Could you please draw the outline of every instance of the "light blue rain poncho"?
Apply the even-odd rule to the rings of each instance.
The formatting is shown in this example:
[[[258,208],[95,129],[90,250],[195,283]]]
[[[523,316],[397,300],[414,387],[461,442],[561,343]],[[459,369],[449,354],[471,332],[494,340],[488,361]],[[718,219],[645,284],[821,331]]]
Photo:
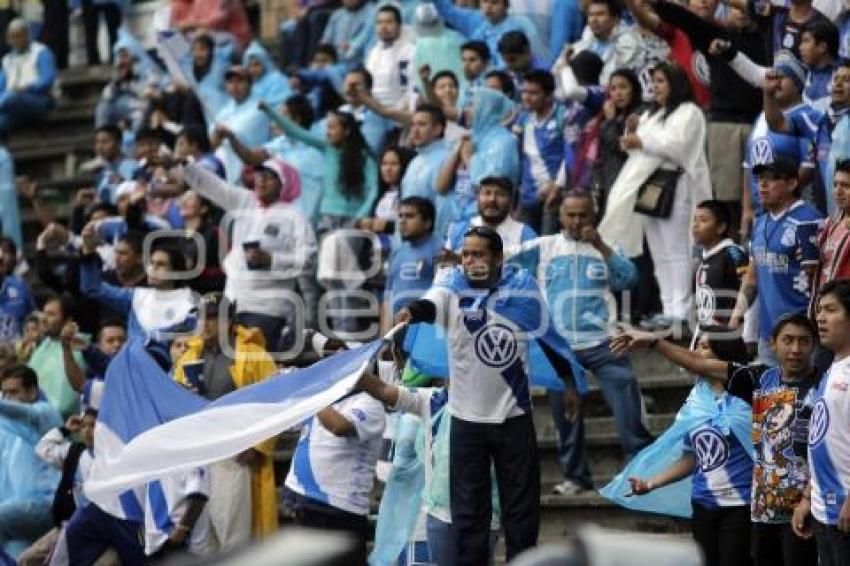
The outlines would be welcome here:
[[[549,47],[542,43],[534,25],[527,17],[509,13],[505,19],[495,24],[486,19],[480,9],[457,7],[452,0],[436,0],[435,5],[446,22],[472,40],[480,40],[486,43],[490,51],[493,67],[504,67],[504,63],[501,58],[498,51],[498,40],[506,33],[510,31],[522,31],[529,39],[534,56],[545,61],[550,59]]]
[[[253,81],[251,94],[255,99],[264,101],[273,108],[279,107],[292,93],[289,83],[289,79],[279,71],[268,52],[255,40],[250,43],[243,56],[243,66],[247,68],[251,60],[256,60],[262,65],[264,72],[261,76]]]
[[[324,158],[321,152],[312,146],[282,134],[263,146],[270,155],[278,156],[293,166],[299,173],[301,181],[301,192],[293,203],[309,220],[314,227],[318,221],[324,180]]]
[[[436,180],[443,164],[447,159],[451,151],[447,142],[440,138],[418,149],[418,154],[410,163],[401,183],[401,191],[400,195],[402,199],[412,196],[419,196],[434,202],[436,209],[436,217],[434,229],[434,233],[442,238],[446,236],[449,224],[454,220],[454,211],[451,194],[441,195],[436,192]]]
[[[754,451],[752,436],[752,411],[750,406],[739,398],[727,393],[719,401],[706,379],[699,379],[691,391],[685,403],[679,411],[673,424],[652,444],[637,454],[617,476],[599,492],[604,497],[619,505],[629,509],[686,518],[692,517],[691,497],[692,489],[691,476],[641,496],[626,496],[632,492],[628,477],[649,478],[668,468],[682,456],[684,449],[684,441],[689,432],[707,423],[716,424],[726,432],[734,435],[752,457]]]
[[[234,45],[232,41],[226,41],[218,43],[214,42],[214,46],[208,71],[200,79],[194,72],[194,63],[190,52],[185,55],[179,63],[184,75],[195,82],[199,98],[203,100],[205,112],[209,114],[208,119],[214,118],[222,110],[229,100],[226,90],[224,76],[232,60]]]
[[[451,71],[457,77],[462,90],[464,78],[462,61],[459,55],[461,46],[466,40],[462,35],[453,30],[447,29],[432,3],[419,3],[416,8],[413,26],[416,36],[414,59],[414,70],[418,70],[425,64],[429,65],[432,75],[445,70]],[[416,72],[416,88],[424,89]]]
[[[15,182],[14,164],[12,156],[4,146],[0,146],[0,233],[13,239],[19,251],[23,249],[22,231],[18,198]]]
[[[474,149],[469,168],[470,180],[475,187],[486,177],[495,176],[507,177],[516,185],[519,181],[521,169],[516,138],[500,123],[514,108],[513,102],[497,90],[484,87],[476,90],[473,94],[473,114],[471,128],[471,137]]]
[[[26,518],[21,517],[20,522],[24,525],[30,522],[35,526],[42,525],[49,529],[51,522],[51,506],[59,478],[59,472],[40,459],[35,452],[35,446],[46,432],[63,424],[59,414],[41,394],[39,400],[32,404],[0,399],[0,504],[12,507],[20,504],[20,511],[27,514]],[[32,532],[32,539],[0,540],[3,550],[15,558],[44,532]]]
[[[161,85],[166,79],[165,75],[161,69],[150,56],[135,36],[128,30],[122,26],[118,31],[118,36],[116,42],[113,47],[113,56],[116,61],[119,51],[123,49],[128,51],[134,59],[134,70],[136,74],[148,83]]]
[[[334,10],[324,30],[320,43],[328,43],[334,45],[338,52],[340,61],[344,62],[352,68],[363,62],[367,48],[374,36],[374,23],[375,5],[364,0],[360,7],[355,10],[349,10],[343,7]]]
[[[240,103],[231,97],[215,119],[215,123],[224,125],[230,129],[239,140],[249,148],[257,148],[270,140],[271,132],[271,125],[268,116],[258,109],[258,99],[250,95]],[[230,146],[225,140],[216,152],[216,156],[221,160],[225,167],[227,183],[236,184],[240,182],[243,163]]]
[[[130,152],[133,140],[133,132],[137,131],[141,126],[148,103],[143,94],[148,87],[161,88],[166,82],[166,77],[139,42],[129,31],[122,27],[118,32],[118,37],[113,47],[113,58],[117,62],[121,51],[126,52],[132,59],[133,77],[129,84],[116,81],[114,77],[105,87],[95,112],[95,126],[117,123],[122,120],[130,121],[131,127],[125,134],[124,145],[125,154]]]

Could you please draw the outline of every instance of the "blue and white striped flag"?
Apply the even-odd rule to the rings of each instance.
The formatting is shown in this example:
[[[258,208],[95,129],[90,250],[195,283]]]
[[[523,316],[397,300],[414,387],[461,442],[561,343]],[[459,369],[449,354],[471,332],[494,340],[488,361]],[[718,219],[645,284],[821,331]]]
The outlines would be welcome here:
[[[95,433],[95,455],[92,473],[85,485],[86,496],[106,510],[118,516],[133,518],[140,514],[132,493],[125,490],[138,488],[151,481],[230,457],[300,423],[305,419],[340,399],[353,389],[363,372],[372,365],[385,340],[377,340],[355,349],[337,354],[308,367],[279,375],[257,384],[237,390],[212,402],[206,401],[173,382],[147,353],[139,342],[133,341],[118,354],[109,366]],[[115,505],[120,496],[120,508]]]

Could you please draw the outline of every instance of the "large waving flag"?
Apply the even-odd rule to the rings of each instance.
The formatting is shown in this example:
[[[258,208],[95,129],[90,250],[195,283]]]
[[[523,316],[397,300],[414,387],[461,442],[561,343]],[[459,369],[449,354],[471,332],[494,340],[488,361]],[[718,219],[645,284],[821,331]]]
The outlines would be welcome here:
[[[109,366],[95,434],[95,458],[91,477],[85,484],[85,495],[107,510],[114,511],[116,498],[120,495],[124,512],[118,511],[119,515],[132,515],[127,508],[127,490],[166,476],[231,457],[293,426],[340,399],[352,390],[362,374],[373,362],[385,341],[377,340],[352,350],[339,353],[309,367],[282,374],[257,384],[235,391],[212,402],[206,401],[173,382],[148,354],[140,343],[133,341],[118,354]]]

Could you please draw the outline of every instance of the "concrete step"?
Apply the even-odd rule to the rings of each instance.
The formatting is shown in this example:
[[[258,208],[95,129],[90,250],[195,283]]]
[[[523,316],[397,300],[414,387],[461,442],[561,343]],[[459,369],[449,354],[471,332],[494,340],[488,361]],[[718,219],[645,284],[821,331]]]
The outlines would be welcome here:
[[[15,160],[16,174],[26,174],[38,180],[72,177],[76,174],[79,164],[93,156],[92,137],[90,128],[87,132],[65,135],[57,135],[45,137],[38,139],[28,138],[13,141],[10,145],[10,150]]]
[[[615,505],[594,492],[585,492],[574,496],[563,496],[546,494],[541,496],[541,519],[540,542],[549,542],[561,540],[575,533],[577,527],[584,524],[591,523],[606,527],[650,533],[689,533],[690,529],[688,521],[666,516],[629,510]]]
[[[104,87],[109,81],[111,77],[111,68],[107,65],[84,67],[77,67],[66,70],[60,73],[59,82],[63,99],[79,100],[88,97],[98,97]]]

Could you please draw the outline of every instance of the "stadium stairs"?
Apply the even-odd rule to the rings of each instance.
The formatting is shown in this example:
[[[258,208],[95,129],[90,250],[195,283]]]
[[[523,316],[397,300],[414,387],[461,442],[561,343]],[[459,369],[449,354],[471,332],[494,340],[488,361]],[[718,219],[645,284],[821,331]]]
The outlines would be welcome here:
[[[55,107],[44,120],[30,124],[14,131],[11,135],[8,148],[14,160],[16,176],[26,175],[39,182],[39,197],[45,208],[59,221],[67,220],[76,189],[92,186],[93,175],[79,173],[79,166],[93,156],[93,138],[94,110],[103,87],[109,79],[110,71],[108,66],[69,69],[60,73],[61,94]],[[25,245],[23,254],[31,260],[35,252],[35,240],[42,229],[28,201],[19,200]],[[25,276],[38,300],[47,292],[31,268]]]

